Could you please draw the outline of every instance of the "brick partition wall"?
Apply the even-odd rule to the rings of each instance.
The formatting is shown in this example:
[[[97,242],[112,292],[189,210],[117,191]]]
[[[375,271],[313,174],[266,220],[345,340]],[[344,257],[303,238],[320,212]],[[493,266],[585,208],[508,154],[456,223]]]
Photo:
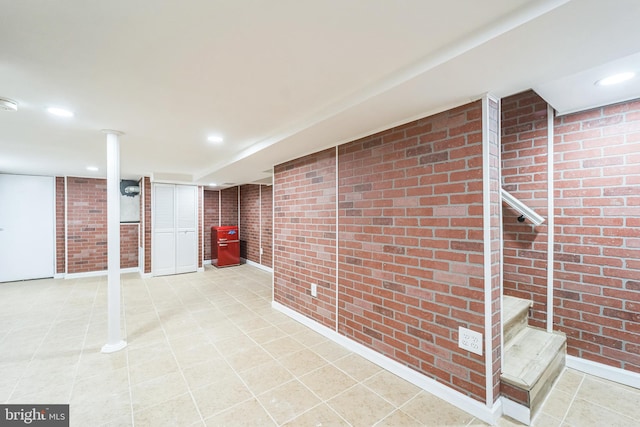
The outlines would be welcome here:
[[[640,231],[640,109],[640,101],[637,100],[554,118],[554,125],[554,221],[554,328],[567,334],[569,355],[640,373]],[[503,174],[505,186],[546,218],[547,154],[546,103],[533,92],[529,91],[503,100]],[[546,301],[546,223],[532,230],[530,225],[513,223],[513,216],[505,208],[505,293],[530,298],[535,302],[532,323],[541,326],[545,319]]]
[[[335,220],[338,224],[338,332],[466,395],[483,402],[487,399],[485,357],[458,348],[458,327],[462,326],[483,333],[485,329],[485,287],[484,272],[482,102],[478,101],[461,107],[376,134],[338,147],[338,209],[334,206],[335,150],[328,150],[276,166],[274,180],[275,228],[274,271],[276,301],[329,327],[334,328],[335,287]],[[489,289],[492,315],[490,322],[494,334],[492,354],[495,362],[491,383],[497,399],[500,359],[499,215],[498,105],[495,101],[491,108],[492,138],[491,157],[491,221]],[[319,283],[319,298],[311,298],[310,283]]]
[[[144,195],[144,200],[140,199],[144,204],[140,214],[144,216],[144,273],[147,274],[151,273],[151,234],[151,203],[152,197],[151,182],[149,177],[143,177]]]
[[[261,264],[266,267],[273,268],[273,187],[269,185],[262,185],[260,196],[261,196],[260,207],[262,211],[261,217],[262,217],[261,237],[262,243],[263,253],[261,257]]]
[[[135,223],[129,224],[120,224],[120,245],[121,249],[120,258],[120,269],[131,268],[138,268],[139,227],[139,224]]]
[[[458,348],[458,326],[463,326],[480,332],[484,332],[484,305],[482,209],[482,140],[481,103],[477,102],[402,126],[340,147],[339,178],[339,332],[459,391],[482,401],[485,397],[485,377],[484,358]]]
[[[547,103],[533,91],[527,91],[502,100],[502,171],[503,187],[546,219],[548,215],[547,210],[547,142],[548,138],[547,125]],[[505,294],[526,299],[534,303],[530,322],[532,326],[545,327],[547,306],[546,301],[547,275],[547,221],[539,226],[533,226],[528,220],[522,223],[516,220],[521,214],[504,204],[503,213],[504,274],[503,283]]]
[[[221,207],[220,205],[221,213],[221,226],[238,225],[238,195],[239,187],[235,186],[237,187],[232,187],[221,190]]]
[[[260,263],[260,232],[261,228],[260,219],[261,214],[260,197],[260,186],[252,184],[240,186],[240,222],[241,226],[239,230],[240,238],[246,246],[246,259],[256,263]]]
[[[219,215],[219,199],[220,195],[219,191],[205,190],[203,199],[204,205],[204,260],[211,260],[211,227],[219,225],[220,216]]]
[[[106,180],[100,179],[67,177],[67,243],[68,261],[67,274],[103,271],[107,270],[107,221]],[[121,242],[121,268],[129,268],[138,267],[138,224],[121,224],[120,228]]]
[[[628,102],[555,118],[555,233],[555,313],[554,322],[560,330],[568,334],[568,354],[635,372],[640,371],[640,100]]]
[[[67,220],[68,224],[67,237],[68,266],[67,273],[77,273],[107,270],[107,223],[106,180],[102,179],[79,178],[67,177]]]
[[[334,329],[336,324],[336,185],[336,160],[335,149],[329,149],[274,167],[273,202],[275,206],[273,223],[275,244],[274,251],[274,300],[328,327]],[[313,298],[310,293],[311,282],[317,285],[317,298]]]
[[[66,256],[65,249],[66,251],[65,236],[65,201],[66,197],[65,192],[65,177],[55,177],[56,187],[56,227],[55,233],[56,239],[56,274],[64,274],[66,270],[65,260]]]

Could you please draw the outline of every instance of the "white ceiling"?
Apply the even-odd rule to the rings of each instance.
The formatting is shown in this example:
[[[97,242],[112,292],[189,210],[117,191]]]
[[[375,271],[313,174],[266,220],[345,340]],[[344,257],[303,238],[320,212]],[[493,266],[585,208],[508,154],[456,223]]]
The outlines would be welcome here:
[[[607,93],[592,83],[619,66],[640,71],[640,2],[636,0],[465,0],[445,1],[417,0],[196,0],[177,2],[154,0],[64,1],[0,0],[0,96],[19,102],[18,112],[0,112],[0,173],[106,177],[106,138],[101,129],[115,129],[125,133],[121,138],[121,172],[124,179],[150,175],[157,180],[224,184],[269,181],[273,165],[476,99],[488,91],[502,97],[533,88],[562,113],[640,96],[640,82],[631,82]],[[45,108],[58,105],[75,111],[74,118],[62,119],[47,115]],[[205,139],[214,133],[225,136],[222,144],[211,144]],[[87,171],[86,166],[98,166],[98,172]]]

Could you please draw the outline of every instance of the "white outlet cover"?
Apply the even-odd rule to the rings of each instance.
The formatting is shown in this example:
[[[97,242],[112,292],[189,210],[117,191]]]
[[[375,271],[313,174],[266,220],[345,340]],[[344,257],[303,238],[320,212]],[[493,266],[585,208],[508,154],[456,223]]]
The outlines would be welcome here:
[[[317,297],[317,284],[313,283],[311,285],[311,294],[313,297]]]
[[[483,345],[482,334],[460,326],[459,329],[459,347],[479,355],[482,355],[483,349]]]

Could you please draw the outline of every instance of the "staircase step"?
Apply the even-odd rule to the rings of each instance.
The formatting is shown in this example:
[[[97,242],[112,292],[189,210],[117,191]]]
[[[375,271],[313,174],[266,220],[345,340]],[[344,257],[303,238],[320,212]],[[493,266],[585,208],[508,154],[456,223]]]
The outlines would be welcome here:
[[[563,333],[555,332],[550,333],[541,329],[527,326],[505,344],[504,360],[501,378],[501,389],[507,397],[529,408],[532,415],[539,406],[554,382],[564,367],[566,350],[566,337]]]
[[[514,337],[519,333],[527,326],[528,322],[529,309],[532,307],[533,303],[528,300],[511,296],[503,295],[503,327],[504,341],[505,345]]]

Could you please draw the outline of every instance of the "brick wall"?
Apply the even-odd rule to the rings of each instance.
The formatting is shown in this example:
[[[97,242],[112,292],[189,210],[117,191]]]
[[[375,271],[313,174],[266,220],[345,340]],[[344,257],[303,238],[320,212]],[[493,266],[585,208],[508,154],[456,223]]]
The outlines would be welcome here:
[[[152,195],[151,186],[151,182],[149,177],[143,177],[144,193],[144,200],[140,199],[144,204],[143,209],[141,211],[144,216],[144,273],[151,273],[151,224],[151,199]]]
[[[99,179],[67,177],[67,243],[68,261],[67,274],[101,271],[107,270],[107,207],[106,180]],[[138,224],[125,224],[120,226],[121,250],[121,268],[127,268],[138,267]]]
[[[568,354],[640,373],[640,100],[628,102],[555,118],[554,160],[556,237],[555,242],[555,325],[568,335]]]
[[[276,301],[297,311],[330,328],[335,328],[336,316],[335,284],[336,270],[336,168],[335,149],[330,149],[301,158],[275,167],[274,174],[273,198],[275,206],[274,219],[274,297]],[[313,299],[310,294],[310,283],[317,283],[318,297]]]
[[[501,199],[501,174],[500,151],[501,136],[500,121],[501,108],[500,101],[488,96],[486,100],[487,118],[487,143],[483,149],[483,156],[487,159],[488,169],[484,171],[489,191],[484,200],[484,209],[489,212],[489,230],[490,242],[484,242],[489,253],[488,255],[490,267],[489,271],[485,271],[485,277],[489,277],[489,283],[485,282],[485,297],[490,294],[491,332],[492,340],[491,349],[484,351],[492,351],[492,365],[493,403],[499,398],[501,384],[500,379],[502,364],[501,354],[502,332],[502,302],[501,293],[502,283],[500,254],[501,250],[501,219],[500,215]],[[471,372],[470,374],[473,378],[477,373]],[[475,382],[480,379],[476,377]]]
[[[204,207],[204,260],[212,260],[211,247],[211,227],[220,225],[219,222],[220,218],[219,213],[219,203],[220,191],[214,191],[206,190],[203,197]]]
[[[568,340],[568,354],[640,373],[640,317],[637,313],[640,306],[640,231],[640,160],[640,100],[624,103],[554,118],[554,206],[555,233],[554,264],[554,328],[566,332]],[[547,217],[546,102],[531,91],[503,100],[503,175],[505,187],[543,216]],[[534,303],[532,323],[541,326],[545,320],[547,250],[546,243],[547,223],[534,228],[529,225],[514,223],[515,214],[505,208],[505,293],[532,299]]]
[[[67,241],[68,261],[67,273],[77,273],[107,270],[107,207],[106,180],[102,179],[76,178],[70,176],[67,180],[67,209],[68,231]]]
[[[204,225],[204,186],[198,186],[197,191],[197,222],[198,244],[198,259],[197,264],[198,268],[203,268],[204,250],[204,239],[207,234],[210,238],[210,233],[205,233],[203,229]]]
[[[225,189],[221,190],[221,207],[220,205],[221,213],[221,226],[238,225],[238,193],[239,187],[232,187]]]
[[[261,201],[260,206],[262,210],[262,217],[261,236],[263,252],[261,259],[261,264],[272,269],[273,265],[273,195],[273,186],[263,185],[261,187]]]
[[[56,274],[62,274],[66,272],[65,260],[66,256],[65,249],[66,249],[65,240],[65,177],[56,177],[56,221],[56,268]]]
[[[137,268],[138,266],[139,228],[140,230],[139,224],[132,223],[130,224],[120,224],[120,245],[121,249],[120,258],[120,269],[129,268]]]
[[[335,150],[327,150],[276,167],[274,179],[275,229],[274,267],[275,300],[329,327],[334,327],[335,287],[335,221],[338,220],[338,332],[463,393],[481,401],[485,399],[485,358],[458,348],[458,327],[462,326],[484,333],[484,292],[482,103],[478,102],[420,120],[338,147],[338,206],[336,219],[335,194]],[[500,340],[499,320],[498,195],[498,103],[492,107],[493,132],[492,214],[490,291],[493,308],[494,343]],[[311,282],[320,284],[318,298],[311,298],[309,290]],[[494,391],[498,386],[498,369],[494,369]],[[499,346],[493,349],[499,368]]]
[[[458,325],[484,332],[484,305],[482,207],[482,138],[481,103],[475,103],[414,122],[340,147],[339,166],[339,243],[339,332],[451,387],[480,400],[484,399],[485,380],[484,358],[458,349]]]
[[[260,219],[261,213],[260,186],[252,184],[240,186],[240,222],[241,226],[239,232],[241,241],[244,241],[244,246],[246,249],[246,259],[256,263],[260,263],[260,236],[261,226]]]
[[[502,174],[503,188],[547,219],[547,162],[547,103],[532,90],[502,99]],[[528,221],[521,223],[516,220],[521,215],[505,204],[503,208],[504,246],[504,293],[529,300],[534,303],[530,323],[535,326],[545,327],[547,308],[546,304],[547,272],[547,222],[535,227]]]

